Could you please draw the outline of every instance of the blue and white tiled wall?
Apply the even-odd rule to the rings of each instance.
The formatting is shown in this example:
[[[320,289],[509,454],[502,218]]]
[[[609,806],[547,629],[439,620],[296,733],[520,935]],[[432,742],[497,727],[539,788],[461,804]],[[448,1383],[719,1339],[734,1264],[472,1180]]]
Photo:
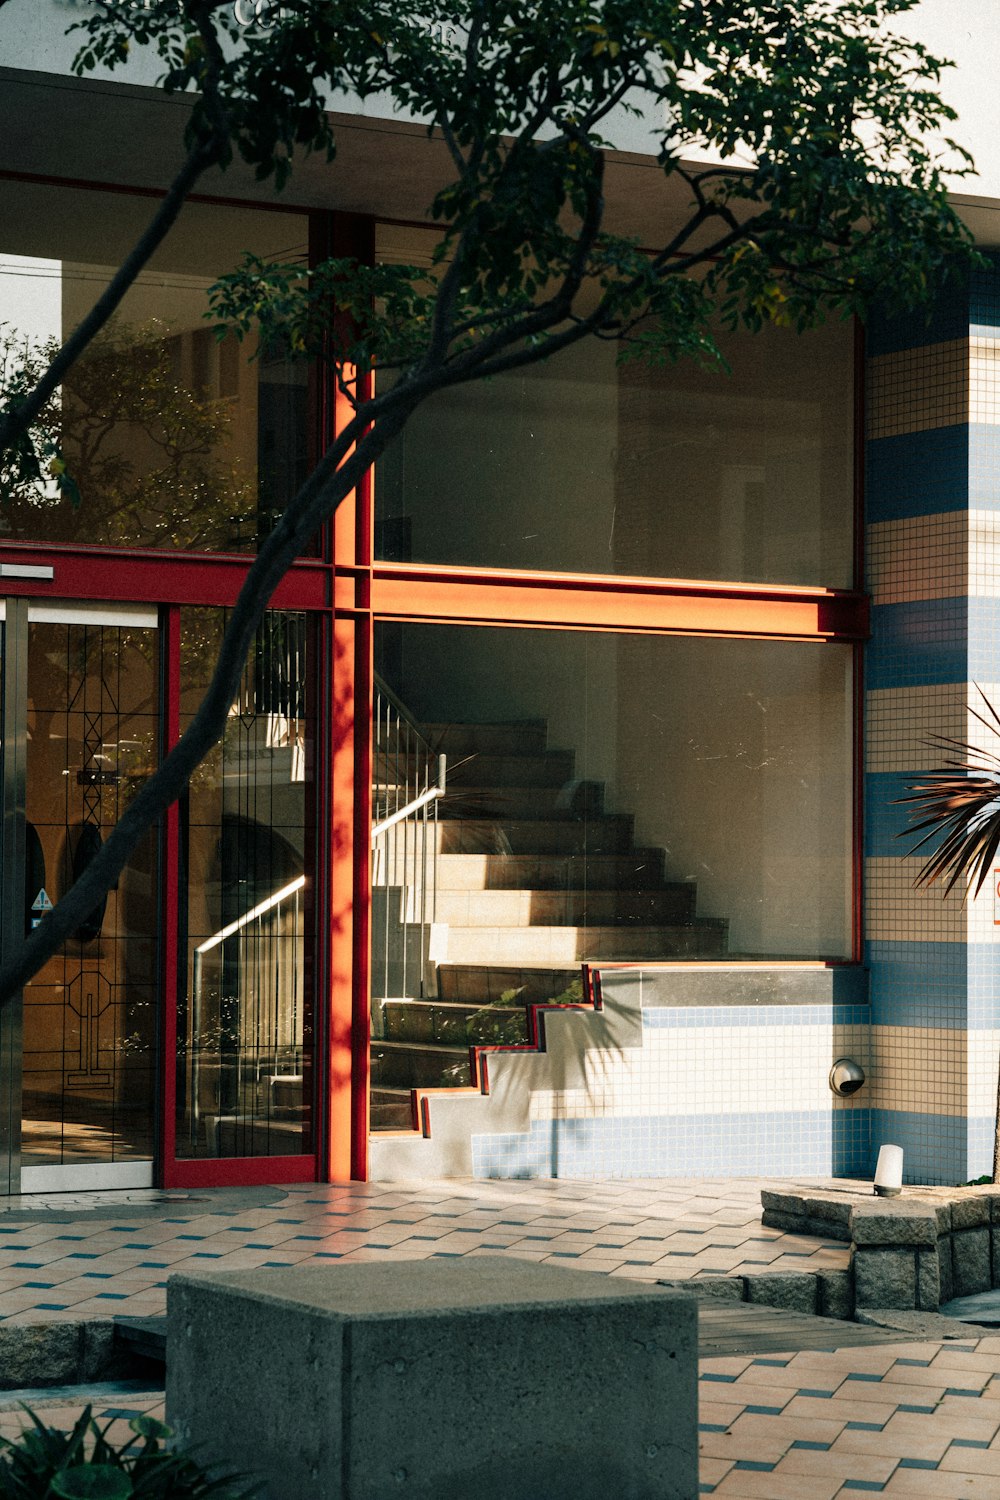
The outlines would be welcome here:
[[[763,967],[749,981],[745,970],[672,965],[602,970],[603,1010],[545,1012],[545,1051],[489,1054],[490,1095],[431,1096],[429,1138],[375,1137],[371,1144],[371,1176],[383,1179],[429,1176],[630,1178],[715,1175],[834,1175],[864,1172],[870,1156],[868,1090],[848,1100],[833,1098],[828,1083],[832,1063],[841,1056],[852,1056],[870,1072],[868,1010],[861,971],[823,971],[818,965]],[[694,983],[699,995],[677,1004],[678,988]]]
[[[896,837],[907,825],[905,809],[892,805],[916,773],[942,763],[948,752],[927,742],[934,734],[987,745],[990,738],[969,710],[977,700],[976,684],[1000,704],[1000,466],[1000,274],[979,272],[970,287],[953,287],[939,299],[932,321],[876,322],[868,329],[867,580],[872,597],[872,638],[866,653],[866,758],[865,763],[866,957],[870,967],[873,1075],[871,1105],[872,1151],[887,1140],[904,1146],[907,1178],[928,1182],[961,1181],[991,1169],[1000,1019],[992,885],[975,902],[912,886],[922,858],[910,852],[915,840]]]
[[[641,1048],[622,1052],[606,1048],[588,1049],[583,1058],[584,1077],[576,1087],[532,1093],[527,1133],[479,1135],[473,1138],[474,1175],[489,1177],[640,1177],[758,1175],[826,1175],[864,1171],[869,1156],[868,1111],[860,1101],[834,1100],[827,1083],[832,1061],[846,1054],[867,1065],[867,1006],[828,1004],[791,1005],[643,1006]]]

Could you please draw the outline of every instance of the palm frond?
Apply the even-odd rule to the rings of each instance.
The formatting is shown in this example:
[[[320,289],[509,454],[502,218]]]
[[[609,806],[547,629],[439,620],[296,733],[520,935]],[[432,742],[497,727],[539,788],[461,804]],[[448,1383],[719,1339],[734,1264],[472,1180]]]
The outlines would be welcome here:
[[[967,894],[979,895],[1000,845],[1000,754],[959,739],[935,734],[928,737],[928,743],[952,754],[945,764],[922,773],[919,780],[907,786],[907,795],[894,800],[897,804],[910,806],[910,827],[896,837],[920,835],[911,852],[933,845],[913,884],[927,887],[943,879],[945,897],[964,879]],[[969,713],[1000,740],[1000,716],[980,688],[980,695],[989,718],[970,706]]]

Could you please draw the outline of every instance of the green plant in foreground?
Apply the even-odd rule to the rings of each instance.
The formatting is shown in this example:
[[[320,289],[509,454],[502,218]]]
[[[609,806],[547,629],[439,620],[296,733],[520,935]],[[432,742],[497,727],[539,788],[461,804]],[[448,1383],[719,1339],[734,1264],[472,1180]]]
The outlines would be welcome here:
[[[260,1485],[246,1486],[245,1476],[212,1474],[189,1454],[165,1448],[165,1440],[173,1436],[172,1429],[151,1416],[139,1415],[128,1423],[134,1436],[118,1447],[107,1439],[110,1422],[102,1430],[87,1405],[70,1431],[50,1427],[26,1407],[32,1423],[15,1439],[0,1438],[0,1495],[6,1500],[128,1500],[131,1496],[150,1500],[247,1500],[260,1493]]]

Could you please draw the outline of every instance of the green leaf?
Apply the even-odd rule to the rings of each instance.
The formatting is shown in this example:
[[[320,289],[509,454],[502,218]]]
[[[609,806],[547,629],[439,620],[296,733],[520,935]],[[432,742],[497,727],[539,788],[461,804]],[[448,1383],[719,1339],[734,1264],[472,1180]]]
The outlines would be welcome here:
[[[53,1495],[65,1500],[129,1500],[134,1491],[128,1475],[116,1467],[100,1464],[78,1465],[53,1476],[50,1488]]]
[[[140,1415],[130,1419],[129,1426],[132,1431],[143,1437],[159,1440],[164,1440],[173,1436],[174,1430],[168,1425],[149,1415]]]

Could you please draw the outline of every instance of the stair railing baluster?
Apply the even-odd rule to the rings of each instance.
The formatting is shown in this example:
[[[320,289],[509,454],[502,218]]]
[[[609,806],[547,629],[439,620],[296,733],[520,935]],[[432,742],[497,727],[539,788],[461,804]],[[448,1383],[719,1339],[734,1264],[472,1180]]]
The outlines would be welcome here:
[[[384,1038],[384,999],[408,997],[410,987],[417,987],[413,998],[421,998],[429,955],[429,939],[436,912],[438,880],[438,803],[446,792],[446,758],[433,750],[413,717],[383,681],[376,675],[374,708],[372,866],[373,897],[378,893],[378,911],[373,913],[372,952],[372,1003],[373,1038]]]

